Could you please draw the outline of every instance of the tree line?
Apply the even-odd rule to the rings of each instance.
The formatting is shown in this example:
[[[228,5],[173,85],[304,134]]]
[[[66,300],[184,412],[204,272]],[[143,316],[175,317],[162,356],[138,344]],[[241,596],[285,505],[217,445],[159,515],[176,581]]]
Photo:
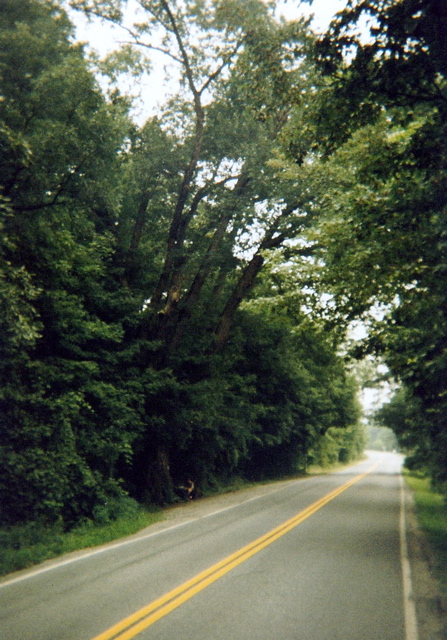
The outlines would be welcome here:
[[[204,487],[237,474],[254,480],[303,471],[310,465],[355,459],[365,446],[356,386],[346,362],[367,352],[380,353],[427,420],[414,428],[408,423],[420,459],[441,480],[445,461],[438,456],[444,406],[441,392],[431,385],[441,370],[445,295],[439,277],[443,256],[443,91],[442,44],[433,32],[432,4],[399,3],[409,19],[403,32],[393,6],[366,6],[375,18],[373,44],[363,45],[350,34],[364,3],[350,4],[323,38],[312,33],[306,20],[287,22],[274,18],[274,4],[253,0],[172,3],[162,0],[141,3],[145,19],[126,31],[131,44],[101,63],[100,72],[110,80],[105,90],[98,85],[98,72],[75,36],[63,3],[44,0],[7,1],[0,17],[1,267],[1,454],[0,489],[3,521],[13,523],[35,519],[60,520],[68,527],[116,505],[123,495],[161,504],[174,500],[174,488],[188,474]],[[140,128],[130,118],[131,99],[113,82],[124,67],[143,68],[153,49],[165,53],[179,77],[178,91]],[[79,10],[122,24],[121,2],[71,2]],[[369,336],[356,352],[348,346],[347,334],[354,317],[370,323]],[[377,324],[369,311],[382,305],[385,317]]]

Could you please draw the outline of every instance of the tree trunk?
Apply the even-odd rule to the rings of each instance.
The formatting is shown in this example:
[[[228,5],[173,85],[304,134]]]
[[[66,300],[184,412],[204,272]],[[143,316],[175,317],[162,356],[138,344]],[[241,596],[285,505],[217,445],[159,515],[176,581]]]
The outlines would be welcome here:
[[[170,472],[169,456],[165,447],[159,446],[156,451],[154,458],[148,462],[146,481],[146,495],[148,500],[152,503],[159,505],[167,504],[172,502],[174,497],[174,487]]]
[[[242,301],[254,286],[256,278],[263,266],[264,262],[263,252],[267,249],[271,249],[280,246],[284,240],[284,234],[275,235],[280,219],[278,218],[267,232],[256,253],[243,271],[233,291],[228,300],[215,331],[216,339],[216,351],[221,351],[228,339],[232,322],[235,314]]]
[[[130,245],[130,251],[131,255],[138,249],[141,239],[144,226],[147,218],[146,213],[150,198],[148,189],[144,189],[139,206],[133,230],[132,237]]]
[[[246,294],[250,291],[254,284],[256,278],[264,263],[264,259],[260,252],[256,253],[243,272],[225,307],[215,331],[216,339],[216,350],[219,351],[223,348],[228,339],[230,329],[235,313]]]

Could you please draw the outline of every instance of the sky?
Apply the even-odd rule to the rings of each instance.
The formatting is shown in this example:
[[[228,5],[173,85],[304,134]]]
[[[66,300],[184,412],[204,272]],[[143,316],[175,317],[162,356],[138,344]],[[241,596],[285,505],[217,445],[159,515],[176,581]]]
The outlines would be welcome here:
[[[306,3],[295,0],[281,0],[278,4],[279,10],[282,15],[288,19],[295,19],[302,15],[307,15],[314,14],[313,27],[316,31],[322,31],[326,29],[333,16],[339,11],[343,9],[346,4],[346,0],[314,0],[311,7]]]
[[[290,20],[294,20],[304,15],[314,15],[312,26],[315,31],[324,32],[335,14],[343,9],[346,4],[346,0],[314,0],[311,7],[308,3],[297,0],[279,0],[278,5],[278,15]],[[114,28],[97,20],[90,23],[79,12],[71,12],[70,16],[76,27],[76,36],[78,40],[85,42],[102,57],[119,47],[120,42],[125,37],[120,29]],[[136,102],[133,117],[137,124],[142,125],[147,118],[157,110],[157,104],[163,102],[167,89],[163,83],[165,58],[161,56],[155,63],[151,75],[139,80],[138,84],[141,95]],[[373,389],[369,388],[363,390],[361,400],[366,412],[373,411],[389,398],[390,390],[386,384],[380,388]],[[360,326],[353,333],[352,338],[361,339],[365,333],[364,328]],[[130,86],[120,88],[135,93],[135,88]]]
[[[346,0],[313,0],[311,7],[307,2],[301,2],[298,0],[279,0],[277,4],[279,14],[290,20],[296,19],[302,15],[310,15],[314,13],[313,26],[316,31],[322,31],[326,29],[332,17],[346,5]],[[114,31],[102,23],[96,22],[89,25],[83,16],[78,12],[71,12],[70,14],[77,27],[77,38],[82,41],[86,41],[103,55],[115,48],[120,38],[120,34],[118,30]]]
[[[120,42],[126,37],[121,30],[98,20],[90,22],[80,12],[70,11],[70,16],[76,27],[76,40],[88,43],[88,47],[103,57],[120,46]],[[140,96],[135,102],[135,107],[132,114],[133,119],[140,125],[151,115],[157,111],[157,105],[163,102],[167,90],[163,83],[164,77],[163,67],[166,61],[160,54],[160,58],[156,59],[151,74],[138,81],[138,91]],[[312,5],[298,0],[279,0],[277,4],[278,8],[278,15],[290,20],[294,20],[304,15],[315,15],[312,24],[315,31],[321,32],[325,30],[333,16],[346,5],[346,0],[313,0]],[[137,89],[130,79],[125,82],[124,78],[121,90],[136,96]],[[132,0],[129,2],[131,18],[132,16]]]

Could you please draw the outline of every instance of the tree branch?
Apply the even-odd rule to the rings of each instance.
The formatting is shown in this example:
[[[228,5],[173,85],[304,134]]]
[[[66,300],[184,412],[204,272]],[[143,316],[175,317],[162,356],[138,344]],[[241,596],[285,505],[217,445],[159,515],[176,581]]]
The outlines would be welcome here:
[[[221,74],[223,70],[230,62],[232,57],[236,54],[238,50],[242,45],[242,41],[236,44],[236,46],[232,52],[227,54],[224,58],[222,64],[218,66],[216,70],[212,73],[210,75],[206,81],[199,90],[199,94],[202,95],[203,93],[216,78]]]
[[[120,41],[119,44],[126,44],[139,46],[147,49],[156,51],[160,52],[169,57],[177,63],[182,64],[182,60],[174,55],[170,51],[158,46],[143,42],[139,40],[137,36],[133,34],[130,30],[126,29],[134,38],[134,42],[126,41]]]

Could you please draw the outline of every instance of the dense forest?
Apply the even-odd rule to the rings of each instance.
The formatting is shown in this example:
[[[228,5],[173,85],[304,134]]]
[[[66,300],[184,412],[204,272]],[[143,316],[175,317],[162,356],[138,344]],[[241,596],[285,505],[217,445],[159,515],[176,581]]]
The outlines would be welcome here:
[[[109,508],[111,514],[123,495],[145,503],[165,504],[175,499],[175,487],[190,475],[199,488],[236,476],[257,480],[305,471],[309,465],[355,460],[363,451],[365,438],[352,363],[367,356],[380,358],[399,385],[399,393],[377,416],[380,423],[393,428],[412,465],[429,474],[439,487],[447,486],[446,321],[446,33],[446,0],[350,1],[324,34],[313,34],[308,20],[288,21],[275,17],[275,3],[262,0],[138,0],[138,22],[125,28],[125,46],[105,60],[93,59],[77,40],[69,17],[74,10],[122,26],[124,3],[117,0],[4,0],[0,17],[0,167],[1,433],[0,500],[2,521],[12,524],[30,520],[61,521],[68,528]],[[120,89],[120,73],[138,74],[150,67],[153,53],[164,55],[175,89],[141,127],[131,119],[132,97]],[[361,322],[368,332],[362,341],[352,341],[352,325]],[[369,34],[358,35],[358,26],[366,14]]]

